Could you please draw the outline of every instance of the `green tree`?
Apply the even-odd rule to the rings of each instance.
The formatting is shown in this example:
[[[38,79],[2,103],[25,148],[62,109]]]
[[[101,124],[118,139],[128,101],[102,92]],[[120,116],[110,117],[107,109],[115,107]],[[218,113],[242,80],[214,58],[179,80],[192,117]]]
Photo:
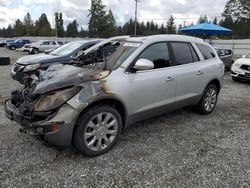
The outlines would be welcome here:
[[[14,31],[14,36],[16,36],[16,37],[25,35],[25,27],[21,21],[20,19],[17,19],[15,22],[13,29]]]
[[[111,10],[109,10],[107,14],[105,16],[105,29],[102,35],[102,36],[106,38],[107,37],[115,36],[116,34],[116,26],[115,19]]]
[[[213,24],[216,24],[217,26],[218,22],[217,17],[215,17],[213,21]]]
[[[228,1],[225,6],[224,11],[222,14],[223,17],[221,21],[220,20],[220,25],[221,25],[228,28],[233,30],[234,36],[236,38],[250,38],[250,1],[248,0],[228,0]]]
[[[74,20],[74,21],[68,24],[66,34],[67,37],[73,37],[74,38],[78,36],[78,24],[76,20]]]
[[[166,34],[166,29],[162,23],[159,31],[160,34]]]
[[[38,20],[35,22],[36,32],[36,36],[51,36],[53,34],[52,31],[50,24],[45,13],[42,13]]]
[[[125,35],[133,35],[134,33],[134,22],[131,17],[130,20],[124,24],[123,29],[122,28],[123,32],[121,32]]]
[[[25,28],[25,33],[27,36],[31,36],[34,35],[34,26],[33,22],[31,18],[31,14],[30,16],[29,12],[25,15],[24,19],[23,24]]]
[[[64,35],[64,29],[63,25],[64,23],[62,15],[62,13],[56,12],[55,15],[55,21],[56,33],[57,37],[63,37]]]
[[[170,34],[176,34],[176,26],[175,25],[173,16],[171,15],[167,23],[167,33]]]
[[[80,37],[84,38],[88,36],[88,31],[83,29],[81,26],[79,33],[79,37]]]
[[[105,5],[102,4],[102,0],[91,0],[91,6],[89,10],[89,14],[88,17],[90,17],[89,22],[89,29],[88,27],[89,32],[89,36],[92,37],[103,37],[105,30],[106,20],[106,16]]]
[[[205,16],[201,15],[200,18],[199,18],[197,23],[200,24],[204,23],[209,22],[207,15],[203,15]]]

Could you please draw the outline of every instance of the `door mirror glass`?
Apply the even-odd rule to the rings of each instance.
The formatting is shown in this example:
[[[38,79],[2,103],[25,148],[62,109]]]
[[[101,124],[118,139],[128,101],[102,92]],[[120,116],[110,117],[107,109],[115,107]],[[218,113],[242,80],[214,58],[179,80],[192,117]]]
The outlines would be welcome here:
[[[145,59],[141,59],[137,60],[137,61],[134,66],[135,69],[139,71],[143,70],[147,70],[155,68],[154,67],[154,65],[152,61]]]

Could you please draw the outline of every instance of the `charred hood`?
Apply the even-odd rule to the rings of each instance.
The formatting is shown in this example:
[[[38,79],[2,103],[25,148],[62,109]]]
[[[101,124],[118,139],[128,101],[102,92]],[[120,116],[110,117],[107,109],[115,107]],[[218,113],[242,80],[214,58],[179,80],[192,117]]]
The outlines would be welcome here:
[[[70,65],[56,64],[58,65],[53,65],[49,67],[46,71],[41,71],[40,74],[40,78],[39,80],[34,82],[33,85],[33,94],[42,94],[51,91],[71,86],[75,86],[85,82],[101,79],[109,75],[110,71],[93,68],[88,68],[78,67]]]
[[[46,62],[50,63],[58,61],[64,60],[63,58],[65,57],[61,56],[56,56],[48,54],[38,54],[34,55],[31,55],[22,57],[17,60],[17,63],[23,65],[27,65],[41,63],[48,63]]]

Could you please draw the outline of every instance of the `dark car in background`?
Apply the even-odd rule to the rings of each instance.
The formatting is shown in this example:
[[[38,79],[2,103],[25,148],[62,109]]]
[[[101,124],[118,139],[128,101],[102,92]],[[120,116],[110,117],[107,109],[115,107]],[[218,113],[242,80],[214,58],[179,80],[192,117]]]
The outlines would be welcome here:
[[[13,65],[11,73],[12,78],[13,78],[21,83],[24,83],[24,79],[29,79],[31,75],[35,75],[38,71],[40,69],[45,70],[50,66],[53,64],[65,64],[70,63],[71,59],[72,60],[80,53],[101,41],[99,40],[86,40],[84,41],[77,41],[66,44],[58,48],[47,54],[44,53],[40,54],[25,56],[18,59],[17,62]]]
[[[234,62],[233,57],[233,51],[230,49],[221,49],[215,48],[220,58],[223,62],[225,66],[225,70],[226,70],[230,71],[231,67]]]
[[[16,50],[17,48],[21,48],[22,47],[26,44],[31,44],[31,41],[27,39],[18,39],[13,42],[11,42],[7,43],[5,47],[12,50]]]
[[[14,40],[2,40],[0,43],[0,47],[5,47],[7,44],[8,43],[16,41]]]

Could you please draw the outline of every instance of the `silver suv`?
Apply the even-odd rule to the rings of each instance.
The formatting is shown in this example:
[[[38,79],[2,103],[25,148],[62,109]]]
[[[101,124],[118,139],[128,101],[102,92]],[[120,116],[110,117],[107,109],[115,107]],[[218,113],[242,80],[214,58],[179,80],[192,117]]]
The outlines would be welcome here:
[[[10,99],[5,102],[5,109],[7,117],[21,124],[24,130],[29,130],[32,134],[43,135],[45,139],[58,146],[73,145],[82,153],[91,156],[98,156],[110,150],[117,141],[124,129],[135,122],[187,106],[196,106],[199,112],[203,114],[210,114],[215,108],[219,92],[222,86],[222,80],[224,72],[224,65],[213,48],[200,39],[191,37],[175,35],[157,35],[146,37],[131,37],[127,36],[108,39],[88,49],[78,56],[75,61],[67,65],[58,64],[52,66],[44,72],[40,71],[39,77],[34,80],[31,86],[19,91],[13,91]]]
[[[28,50],[30,54],[37,54],[41,52],[45,52],[47,50],[52,50],[57,48],[63,45],[64,45],[64,43],[60,41],[46,40],[42,40],[31,44],[28,48],[29,48]]]

